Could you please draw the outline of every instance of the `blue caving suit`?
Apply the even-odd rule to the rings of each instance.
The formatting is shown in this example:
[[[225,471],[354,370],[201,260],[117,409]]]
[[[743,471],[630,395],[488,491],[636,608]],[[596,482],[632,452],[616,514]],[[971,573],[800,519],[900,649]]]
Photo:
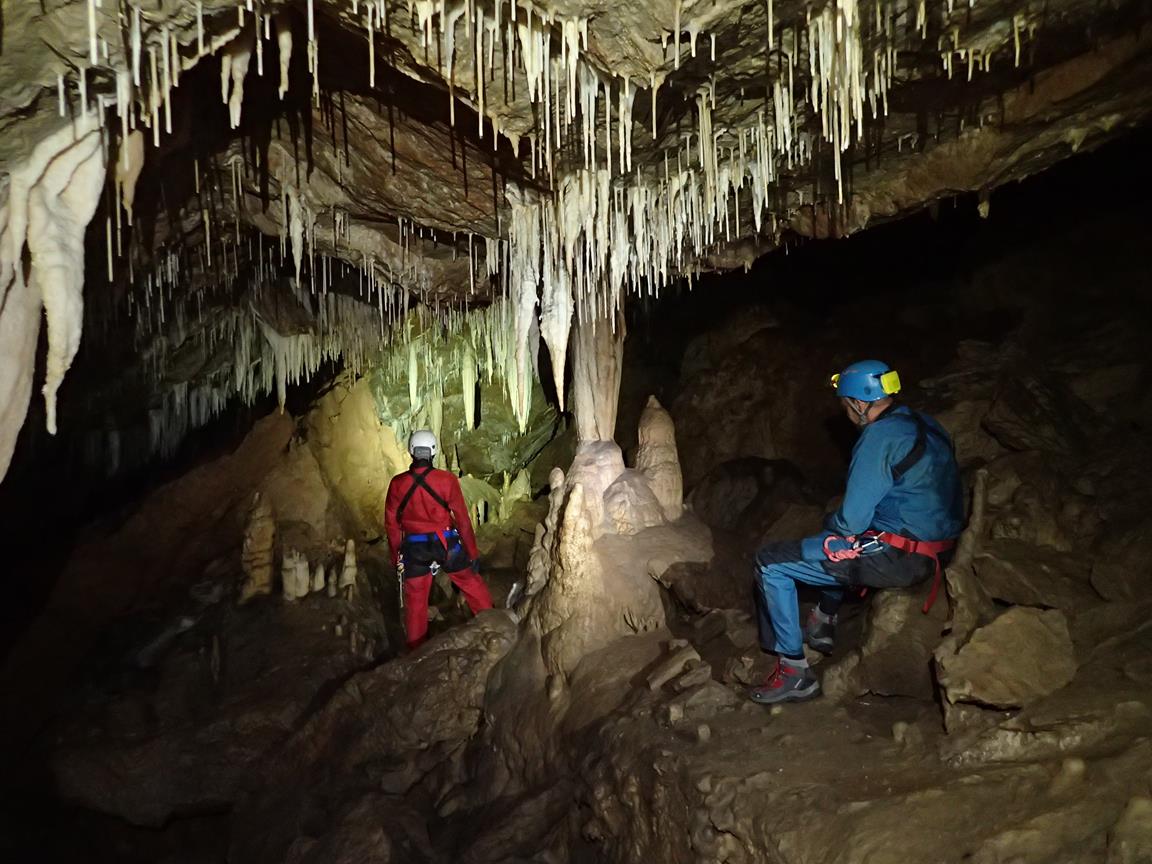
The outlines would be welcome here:
[[[802,540],[767,544],[756,555],[758,577],[756,581],[761,647],[784,657],[803,658],[803,640],[797,595],[797,582],[823,588],[819,609],[830,616],[838,610],[846,586],[906,587],[928,579],[935,573],[935,562],[924,555],[909,553],[872,538],[860,538],[858,558],[832,562],[825,553],[825,543],[833,553],[854,547],[846,538],[874,530],[925,542],[957,538],[964,526],[963,490],[950,438],[937,421],[901,405],[893,405],[863,428],[852,453],[845,496],[840,508],[825,519],[825,532]]]

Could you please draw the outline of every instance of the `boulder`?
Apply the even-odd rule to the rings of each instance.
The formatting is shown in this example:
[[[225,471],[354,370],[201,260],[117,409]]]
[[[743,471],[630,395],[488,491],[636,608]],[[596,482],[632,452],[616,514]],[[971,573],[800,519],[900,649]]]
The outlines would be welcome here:
[[[1004,454],[1004,448],[983,426],[983,419],[987,415],[992,401],[983,399],[967,399],[952,403],[947,409],[933,413],[934,418],[947,430],[954,443],[957,459],[962,466],[983,462],[989,462]]]
[[[1002,445],[1012,450],[1022,451],[1035,450],[1067,456],[1082,452],[1086,444],[1085,428],[1090,421],[1091,411],[1059,380],[1025,362],[1021,361],[1009,365],[1002,373],[994,400],[983,422],[984,428]]]
[[[1120,527],[1110,527],[1105,531],[1100,543],[1100,551],[1092,569],[1091,578],[1092,586],[1106,599],[1112,601],[1141,599],[1147,597],[1152,586],[1152,519],[1146,519],[1140,522]]]
[[[794,504],[807,503],[802,474],[796,466],[786,460],[772,460],[755,457],[746,457],[722,463],[711,470],[696,486],[689,497],[691,508],[702,521],[714,528],[742,532],[753,532],[758,538]]]
[[[285,852],[284,864],[398,864],[405,861],[414,864],[436,860],[423,817],[412,806],[396,796],[387,796],[377,792],[368,792],[351,804],[345,804],[319,836],[312,835],[317,825],[309,825],[310,832],[300,825],[300,833]]]
[[[990,597],[1010,604],[1060,609],[1074,613],[1100,602],[1100,597],[1089,582],[1091,563],[1085,556],[1055,552],[1051,549],[1012,540],[998,540],[986,544],[973,562],[976,575],[985,593]]]
[[[990,533],[993,538],[1022,541],[1063,551],[1086,549],[1095,541],[1101,529],[1101,518],[1095,497],[1077,490],[1064,476],[1066,470],[1041,453],[1022,453],[1005,456],[989,464],[988,503],[993,510],[989,515]]]
[[[869,611],[860,653],[859,670],[860,681],[866,690],[879,695],[911,697],[929,701],[935,696],[935,686],[932,674],[932,659],[948,617],[948,603],[941,597],[927,614],[923,612],[923,605],[930,587],[929,583],[906,590],[884,590],[875,594]]]
[[[941,651],[937,652],[938,678],[949,702],[970,701],[1002,708],[1019,708],[1030,704],[1063,687],[1071,681],[1078,667],[1065,615],[1057,610],[1044,611],[1027,607],[1014,607],[989,624],[976,630],[966,645],[953,655]]]
[[[1108,835],[1108,851],[1107,864],[1135,864],[1152,861],[1152,799],[1146,795],[1139,795],[1131,798],[1120,817]]]
[[[1116,399],[1136,396],[1139,391],[1139,386],[1145,375],[1143,363],[1125,363],[1091,369],[1070,377],[1069,386],[1073,394],[1099,413],[1105,412]]]

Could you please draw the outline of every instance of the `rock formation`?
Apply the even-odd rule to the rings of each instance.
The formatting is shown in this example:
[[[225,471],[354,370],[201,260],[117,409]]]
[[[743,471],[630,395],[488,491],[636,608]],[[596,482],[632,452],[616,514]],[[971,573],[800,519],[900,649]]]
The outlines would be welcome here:
[[[673,522],[680,517],[683,507],[683,482],[680,464],[676,449],[675,428],[671,417],[655,397],[651,396],[641,416],[639,431],[639,445],[636,455],[636,469],[643,473],[657,498],[667,519]]]
[[[340,574],[337,587],[347,596],[354,595],[357,589],[358,570],[354,540],[348,539],[345,545]]]
[[[275,521],[273,513],[267,501],[257,493],[254,497],[252,509],[249,513],[244,535],[242,554],[242,565],[245,581],[241,589],[240,602],[242,603],[255,596],[269,594],[273,592],[275,547]]]
[[[287,549],[283,552],[281,567],[281,580],[284,597],[288,600],[297,600],[307,596],[310,590],[310,580],[308,559],[304,553],[294,549]]]
[[[1065,616],[1057,610],[1043,611],[1025,607],[1017,607],[1009,610],[989,624],[976,630],[966,644],[954,655],[941,657],[939,661],[939,677],[945,696],[950,702],[969,701],[1001,708],[1021,708],[1068,684],[1075,674],[1077,666]]]

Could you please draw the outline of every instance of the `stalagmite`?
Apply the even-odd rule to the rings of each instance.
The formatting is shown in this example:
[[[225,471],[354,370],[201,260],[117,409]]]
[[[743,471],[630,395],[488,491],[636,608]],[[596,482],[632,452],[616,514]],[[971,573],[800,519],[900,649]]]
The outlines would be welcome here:
[[[671,416],[661,405],[655,396],[650,396],[640,419],[638,439],[639,444],[636,456],[636,469],[644,475],[661,506],[667,520],[674,521],[683,514],[683,482],[675,438],[675,430]]]
[[[318,561],[315,565],[313,569],[310,587],[311,593],[316,593],[323,592],[326,587],[326,574],[324,565],[322,561]]]
[[[283,553],[281,571],[282,588],[285,599],[292,601],[303,598],[309,593],[310,583],[308,561],[306,555],[296,550],[287,550]]]
[[[273,589],[274,547],[276,526],[272,509],[260,493],[256,493],[248,518],[244,536],[241,561],[245,580],[240,593],[239,602],[243,603],[255,596],[271,594]]]
[[[349,598],[355,595],[358,573],[354,539],[348,539],[346,542],[344,558],[338,584],[339,589]]]

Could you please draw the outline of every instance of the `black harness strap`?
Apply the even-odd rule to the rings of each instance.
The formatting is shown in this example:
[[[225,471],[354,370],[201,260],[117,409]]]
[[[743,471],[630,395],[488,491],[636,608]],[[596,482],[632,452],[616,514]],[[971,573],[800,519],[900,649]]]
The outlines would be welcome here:
[[[927,435],[932,434],[942,437],[938,430],[928,425],[917,412],[913,411],[909,414],[915,422],[917,427],[916,439],[910,451],[897,463],[892,467],[893,481],[899,483],[904,475],[922,459],[926,452],[927,446]]]
[[[404,510],[418,487],[421,488],[431,496],[433,500],[451,514],[451,507],[440,495],[427,484],[425,478],[433,470],[430,466],[421,474],[412,469],[407,473],[413,478],[413,482],[398,506],[396,520],[401,522]]]

